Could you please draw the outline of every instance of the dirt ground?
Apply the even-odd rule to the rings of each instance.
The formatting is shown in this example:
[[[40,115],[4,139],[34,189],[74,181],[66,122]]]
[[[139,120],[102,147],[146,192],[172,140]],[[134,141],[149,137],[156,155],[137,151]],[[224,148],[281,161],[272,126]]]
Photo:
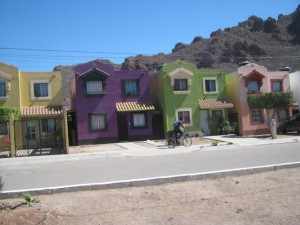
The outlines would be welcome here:
[[[134,224],[177,224],[181,225],[202,224],[228,224],[233,225],[274,224],[283,224],[296,225],[300,224],[300,168],[294,168],[237,177],[230,177],[217,179],[182,182],[153,186],[79,192],[37,196],[39,203],[33,203],[31,207],[27,205],[17,206],[25,200],[21,199],[14,199],[0,200],[0,224],[18,225],[41,224],[47,225],[66,224],[79,225],[83,224],[104,225],[125,224],[129,225]]]

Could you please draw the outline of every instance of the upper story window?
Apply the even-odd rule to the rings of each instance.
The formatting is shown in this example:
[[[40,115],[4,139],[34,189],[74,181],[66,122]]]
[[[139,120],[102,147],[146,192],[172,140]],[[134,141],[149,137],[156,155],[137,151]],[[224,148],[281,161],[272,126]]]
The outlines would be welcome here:
[[[248,83],[248,92],[258,92],[260,91],[260,87],[259,82],[258,80],[250,80]]]
[[[173,94],[178,94],[180,95],[185,94],[189,94],[190,92],[189,88],[187,87],[191,86],[192,82],[192,77],[194,74],[190,71],[186,69],[181,67],[182,68],[178,68],[170,72],[168,75],[170,78],[170,82],[171,86],[173,89]]]
[[[12,80],[12,76],[9,75],[0,71],[0,100],[4,100],[8,99],[8,92],[10,89],[10,81]]]
[[[103,92],[103,82],[100,80],[89,80],[87,81],[86,82],[86,87],[87,95],[93,95],[102,94]]]
[[[34,80],[36,81],[31,81],[31,99],[34,100],[47,100],[51,99],[51,94],[50,83],[49,81],[41,80]]]
[[[218,92],[217,78],[204,77],[203,80],[203,84],[204,88],[203,86],[204,92],[206,94],[217,94]]]
[[[281,92],[283,90],[282,85],[282,81],[276,80],[278,81],[273,81],[271,82],[272,86],[272,91],[275,92]]]
[[[138,96],[140,95],[139,84],[139,80],[137,79],[131,79],[127,80],[123,80],[122,84],[123,94],[125,96]]]
[[[6,91],[7,93],[6,88],[6,83],[4,82],[0,82],[0,97],[6,97],[7,95],[7,94]]]
[[[175,79],[174,82],[174,91],[187,91],[188,89],[188,84],[187,79]]]

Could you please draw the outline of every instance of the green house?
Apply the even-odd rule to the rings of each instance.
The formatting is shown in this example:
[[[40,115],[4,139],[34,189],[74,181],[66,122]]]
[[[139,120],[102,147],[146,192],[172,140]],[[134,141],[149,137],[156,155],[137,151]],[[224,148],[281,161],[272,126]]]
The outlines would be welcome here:
[[[212,124],[222,119],[226,119],[228,115],[228,109],[234,106],[226,100],[226,92],[225,73],[219,70],[205,69],[199,69],[194,65],[181,60],[177,60],[169,64],[164,65],[156,72],[151,76],[151,86],[153,102],[160,111],[163,123],[164,134],[173,129],[173,124],[175,120],[181,117],[187,131],[191,133],[208,135],[213,133],[212,130]]]

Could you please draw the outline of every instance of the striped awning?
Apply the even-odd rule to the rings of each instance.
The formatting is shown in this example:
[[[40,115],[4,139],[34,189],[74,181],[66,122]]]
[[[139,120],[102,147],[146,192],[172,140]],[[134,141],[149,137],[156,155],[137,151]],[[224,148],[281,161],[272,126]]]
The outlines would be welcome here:
[[[232,108],[233,106],[234,105],[230,102],[226,100],[212,99],[203,99],[199,100],[199,107],[202,109],[209,109],[226,108]]]
[[[155,110],[155,108],[152,104],[151,102],[117,102],[116,104],[116,108],[118,112],[124,112],[141,111],[148,111]]]
[[[62,115],[62,106],[23,106],[22,108],[21,106],[20,116],[25,116],[29,117],[38,116],[49,116]]]

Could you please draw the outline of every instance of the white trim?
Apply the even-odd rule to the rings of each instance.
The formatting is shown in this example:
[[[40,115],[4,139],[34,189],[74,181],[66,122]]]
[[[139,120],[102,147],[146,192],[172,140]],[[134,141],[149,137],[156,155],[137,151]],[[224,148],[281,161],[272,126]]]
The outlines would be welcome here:
[[[1,80],[8,81],[12,80],[12,76],[9,75],[1,71],[0,72],[0,82]]]
[[[218,81],[217,77],[203,77],[203,90],[204,94],[218,94]],[[207,80],[214,80],[216,85],[216,90],[217,91],[211,92],[206,91],[205,82]]]
[[[50,100],[51,98],[51,87],[50,83],[51,84],[49,80],[32,80],[31,79],[30,84],[31,100]],[[36,84],[37,83],[47,83],[48,91],[48,96],[46,97],[35,97],[34,94],[34,84]]]
[[[187,82],[188,86],[192,86],[191,85],[192,80],[191,79],[194,74],[190,71],[184,68],[178,68],[174,70],[169,73],[168,72],[168,76],[172,79],[170,79],[171,85],[173,87],[175,82],[173,81],[176,79],[187,79]]]
[[[178,117],[178,112],[187,111],[189,112],[190,119],[190,123],[188,124],[184,124],[184,126],[193,126],[192,110],[192,109],[193,108],[180,108],[175,110],[175,114],[176,120],[180,119]]]

